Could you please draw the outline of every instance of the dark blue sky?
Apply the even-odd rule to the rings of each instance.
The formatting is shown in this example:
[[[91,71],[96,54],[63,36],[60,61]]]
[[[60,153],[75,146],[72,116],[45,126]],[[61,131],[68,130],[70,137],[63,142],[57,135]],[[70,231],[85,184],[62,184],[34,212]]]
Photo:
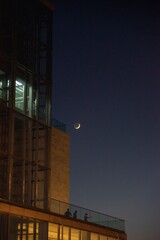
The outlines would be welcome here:
[[[130,3],[123,1],[102,0],[98,1],[70,0],[54,0],[55,9],[54,20],[53,63],[53,99],[54,103],[53,112],[55,118],[67,124],[71,138],[70,161],[70,189],[71,203],[121,218],[126,220],[126,230],[129,240],[147,240],[160,238],[159,222],[160,218],[160,192],[159,188],[160,178],[160,4],[148,3],[141,1]],[[73,124],[78,121],[82,124],[79,131],[74,131]]]

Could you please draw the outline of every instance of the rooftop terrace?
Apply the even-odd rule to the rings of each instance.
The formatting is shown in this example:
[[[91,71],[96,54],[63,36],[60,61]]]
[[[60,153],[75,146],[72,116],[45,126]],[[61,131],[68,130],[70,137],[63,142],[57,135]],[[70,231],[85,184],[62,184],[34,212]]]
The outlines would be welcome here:
[[[121,231],[125,231],[125,221],[121,219],[111,216],[101,213],[91,210],[84,208],[71,204],[66,203],[52,199],[50,199],[51,201],[50,211],[57,214],[64,215],[65,211],[69,208],[70,211],[72,215],[71,217],[73,217],[73,214],[76,210],[77,212],[77,220],[85,221],[84,218],[85,213],[87,213],[89,218],[88,217],[88,222],[99,225],[114,229]]]
[[[101,213],[85,208],[75,205],[58,201],[54,199],[50,199],[50,210],[48,211],[45,210],[37,207],[28,207],[19,203],[13,201],[9,201],[8,199],[0,197],[0,206],[1,204],[1,203],[5,203],[25,208],[35,211],[36,210],[37,211],[38,209],[43,212],[57,214],[62,216],[66,218],[68,218],[69,217],[65,216],[65,213],[67,209],[69,209],[72,215],[69,218],[73,219],[76,221],[85,221],[88,223],[93,224],[94,224],[123,232],[125,232],[125,221],[119,218],[108,215]],[[73,214],[76,210],[77,212],[77,219],[75,219],[73,218]],[[88,214],[88,218],[87,222],[84,218],[84,215],[87,213]]]

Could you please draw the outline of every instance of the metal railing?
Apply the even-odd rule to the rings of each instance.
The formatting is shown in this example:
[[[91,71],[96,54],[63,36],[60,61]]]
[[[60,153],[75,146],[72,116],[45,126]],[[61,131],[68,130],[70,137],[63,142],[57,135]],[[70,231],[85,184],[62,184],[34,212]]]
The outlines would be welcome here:
[[[71,214],[70,218],[73,218],[73,215],[76,210],[77,212],[77,216],[76,220],[85,221],[84,217],[87,212],[88,219],[87,222],[99,225],[113,229],[125,232],[125,221],[119,218],[118,218],[108,215],[101,213],[85,208],[83,208],[79,206],[63,202],[54,199],[50,199],[50,203],[49,212],[54,213],[65,216],[65,213],[68,208]],[[7,197],[5,198],[1,196],[0,197],[0,201],[1,199],[4,201],[10,202]],[[17,201],[12,201],[12,203],[16,203],[17,205],[21,206],[21,204],[16,202]],[[38,208],[41,209],[43,208],[36,207],[36,211]],[[23,207],[29,207],[24,205],[23,203]]]
[[[121,219],[111,216],[104,214],[91,210],[77,206],[72,204],[66,203],[52,199],[50,199],[50,211],[57,214],[64,215],[68,208],[71,213],[73,218],[73,214],[76,210],[77,212],[77,220],[80,220],[85,221],[84,216],[87,212],[88,220],[88,222],[96,224],[114,229],[122,231],[125,231],[125,221]]]

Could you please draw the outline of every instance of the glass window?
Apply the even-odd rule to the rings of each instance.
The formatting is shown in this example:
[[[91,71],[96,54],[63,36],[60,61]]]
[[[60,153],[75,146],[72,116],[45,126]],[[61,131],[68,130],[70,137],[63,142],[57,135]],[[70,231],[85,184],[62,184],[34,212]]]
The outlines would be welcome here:
[[[18,240],[27,240],[25,239],[29,240],[33,240],[34,238],[35,232],[37,237],[38,235],[37,236],[38,232],[38,227],[39,229],[38,223],[35,223],[35,222],[28,219],[25,219],[21,220],[18,224],[18,230],[17,234]]]
[[[91,240],[99,240],[99,235],[95,233],[91,233]]]
[[[71,240],[79,240],[80,238],[79,239],[80,233],[79,229],[71,228]]]
[[[25,101],[25,83],[22,79],[18,78],[17,79],[15,85],[15,107],[20,110],[23,111],[24,111],[25,103],[24,105]]]
[[[108,236],[102,235],[100,235],[100,240],[108,240],[107,237]]]
[[[63,226],[63,240],[69,240],[70,239],[69,234],[69,227],[67,227]]]
[[[63,240],[63,228],[61,224],[60,227],[60,240]]]
[[[28,223],[28,230],[29,234],[33,234],[34,230],[34,224],[32,223]]]
[[[90,233],[86,231],[81,231],[81,240],[89,240],[90,238]]]
[[[58,238],[58,225],[57,224],[49,223],[48,238],[50,240],[57,240]]]

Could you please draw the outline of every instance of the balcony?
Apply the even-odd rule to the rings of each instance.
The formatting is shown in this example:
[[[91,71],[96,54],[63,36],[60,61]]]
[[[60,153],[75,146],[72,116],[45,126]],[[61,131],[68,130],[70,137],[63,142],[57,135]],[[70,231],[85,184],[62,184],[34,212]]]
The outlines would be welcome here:
[[[11,201],[6,198],[0,196],[0,205],[5,204],[7,204],[7,206],[14,206],[16,207],[16,212],[19,216],[19,211],[22,212],[20,208],[26,209],[25,212],[26,213],[30,214],[35,211],[40,213],[47,214],[57,214],[60,216],[64,216],[62,217],[72,219],[75,221],[85,222],[89,224],[93,224],[99,226],[105,227],[114,230],[116,230],[121,232],[125,232],[125,221],[119,218],[118,218],[108,215],[101,213],[85,208],[71,204],[62,202],[54,199],[50,199],[50,206],[49,211],[47,210],[36,207],[33,207],[22,204],[12,201]],[[69,217],[65,217],[65,213],[67,209],[69,209],[72,215]],[[75,219],[73,218],[73,214],[76,210],[77,212],[77,218]],[[86,221],[83,216],[87,213],[88,215],[88,220]],[[25,216],[32,217],[32,215],[27,215]],[[6,209],[11,209],[7,207],[3,208]],[[14,212],[13,212],[14,215],[16,213]],[[13,208],[12,210],[14,210],[14,207]],[[9,212],[12,213],[11,211]]]
[[[72,204],[66,203],[52,199],[50,199],[50,211],[57,214],[65,216],[64,215],[64,214],[69,207],[69,209],[72,215],[70,218],[72,218],[75,211],[77,211],[77,219],[74,220],[85,221],[84,216],[87,212],[88,217],[88,221],[86,222],[98,225],[125,232],[125,221],[121,219],[111,216],[104,214],[91,210],[77,206]]]

